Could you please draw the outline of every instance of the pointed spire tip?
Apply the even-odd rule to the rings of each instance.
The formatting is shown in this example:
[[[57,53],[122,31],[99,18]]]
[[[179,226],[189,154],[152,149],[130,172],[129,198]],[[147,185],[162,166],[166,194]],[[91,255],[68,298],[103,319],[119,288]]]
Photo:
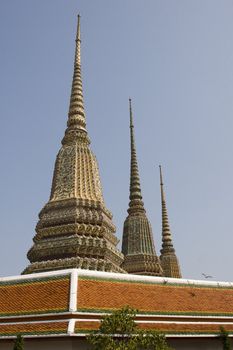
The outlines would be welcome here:
[[[133,126],[133,122],[132,109],[131,98],[129,98],[129,102],[130,116],[130,128],[134,127]]]
[[[76,41],[80,41],[81,43],[81,39],[80,26],[80,18],[81,18],[80,14],[77,15],[78,21],[77,26]]]
[[[162,172],[162,168],[160,164],[159,166],[160,174],[160,184],[162,187],[163,183]]]

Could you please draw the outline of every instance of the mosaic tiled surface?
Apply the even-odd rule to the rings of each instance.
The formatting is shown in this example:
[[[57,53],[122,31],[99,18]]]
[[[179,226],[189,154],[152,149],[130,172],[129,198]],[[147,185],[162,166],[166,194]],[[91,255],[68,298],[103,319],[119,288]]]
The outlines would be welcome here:
[[[69,300],[70,278],[69,276],[57,276],[59,277],[25,280],[21,280],[9,282],[0,282],[0,316],[20,315],[29,314],[60,312],[68,311],[69,305]]]
[[[178,314],[201,315],[233,315],[233,289],[221,287],[190,286],[184,284],[176,285],[130,282],[126,281],[101,279],[96,278],[80,277],[78,285],[78,300],[77,305],[79,310],[101,311],[117,309],[127,305],[137,309],[141,312],[152,314]]]
[[[7,324],[0,324],[0,336],[2,337],[7,336],[11,336],[20,334],[25,335],[55,334],[67,333],[68,323],[69,322],[43,322],[39,323],[29,323]]]

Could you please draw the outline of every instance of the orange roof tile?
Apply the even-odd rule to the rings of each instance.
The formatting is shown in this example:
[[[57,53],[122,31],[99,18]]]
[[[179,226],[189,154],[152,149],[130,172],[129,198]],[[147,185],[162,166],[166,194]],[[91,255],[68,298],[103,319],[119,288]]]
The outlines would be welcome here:
[[[62,333],[67,334],[68,322],[39,322],[37,323],[28,323],[6,324],[0,324],[0,336],[12,336],[20,334],[25,335],[38,334],[60,334]]]
[[[118,309],[128,305],[139,310],[139,312],[162,314],[212,314],[233,315],[233,288],[215,287],[180,285],[159,284],[114,280],[110,280],[98,278],[80,276],[78,284],[78,298],[77,305],[79,310],[92,310],[101,311]]]
[[[70,276],[59,276],[57,277],[43,278],[14,281],[5,283],[6,282],[0,282],[0,316],[23,314],[60,312],[68,310],[69,304],[69,296]]]
[[[169,334],[217,334],[221,325],[233,335],[233,284],[222,282],[207,283],[202,281],[191,281],[179,279],[171,279],[155,277],[148,277],[71,269],[68,270],[6,278],[0,278],[0,338],[13,336],[21,332],[24,336],[62,334],[66,335],[81,334],[98,328],[103,312],[115,310],[128,305],[139,310],[136,321],[141,329],[156,329]]]

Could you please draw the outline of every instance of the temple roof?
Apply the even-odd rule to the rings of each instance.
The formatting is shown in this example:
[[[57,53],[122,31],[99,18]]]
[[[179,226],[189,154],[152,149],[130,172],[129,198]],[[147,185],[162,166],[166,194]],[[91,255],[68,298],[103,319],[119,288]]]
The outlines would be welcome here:
[[[136,323],[140,329],[154,329],[163,331],[169,336],[213,336],[219,334],[221,325],[233,335],[233,283],[227,282],[215,282],[122,274],[76,269],[59,271],[40,273],[21,276],[0,278],[0,339],[13,337],[20,333],[26,337],[43,336],[83,336],[92,330],[97,329],[104,314],[128,305],[137,309]]]

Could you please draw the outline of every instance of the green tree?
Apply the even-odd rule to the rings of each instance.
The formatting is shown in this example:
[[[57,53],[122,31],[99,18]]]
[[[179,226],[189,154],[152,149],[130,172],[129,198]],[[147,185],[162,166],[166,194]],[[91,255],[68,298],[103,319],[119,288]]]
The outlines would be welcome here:
[[[223,347],[223,350],[231,350],[232,348],[231,349],[231,344],[229,336],[229,333],[223,328],[225,327],[220,327],[220,339],[222,343]]]
[[[14,347],[13,350],[23,350],[24,348],[24,343],[23,339],[21,335],[17,335],[17,337],[14,343]]]
[[[171,349],[167,344],[164,334],[159,332],[151,331],[144,331],[137,329],[137,326],[134,320],[136,315],[136,310],[128,307],[123,308],[114,312],[110,315],[104,317],[101,321],[100,327],[98,331],[95,331],[90,335],[87,338],[89,342],[93,346],[94,350],[137,350],[141,348],[151,350],[169,350]]]

